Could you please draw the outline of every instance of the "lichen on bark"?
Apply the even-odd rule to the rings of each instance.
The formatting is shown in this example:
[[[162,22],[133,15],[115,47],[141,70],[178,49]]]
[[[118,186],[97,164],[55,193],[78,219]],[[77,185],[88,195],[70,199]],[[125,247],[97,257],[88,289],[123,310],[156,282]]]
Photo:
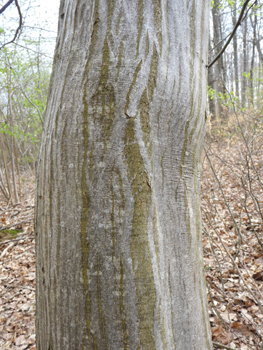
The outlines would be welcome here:
[[[134,119],[128,119],[124,142],[125,143],[124,152],[126,162],[133,195],[134,205],[132,227],[130,243],[130,248],[136,285],[137,304],[139,323],[139,328],[140,348],[152,350],[156,349],[155,341],[153,336],[154,332],[154,313],[156,301],[156,293],[153,274],[152,263],[149,250],[147,225],[148,223],[149,211],[151,203],[151,190],[149,186],[149,180],[146,172],[145,165],[140,152],[140,148],[136,139],[135,130],[135,123]]]

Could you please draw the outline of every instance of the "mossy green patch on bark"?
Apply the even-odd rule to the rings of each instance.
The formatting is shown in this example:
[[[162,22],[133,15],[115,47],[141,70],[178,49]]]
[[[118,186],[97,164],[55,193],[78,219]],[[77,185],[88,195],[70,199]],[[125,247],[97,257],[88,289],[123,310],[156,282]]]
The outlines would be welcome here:
[[[138,0],[138,22],[137,39],[137,44],[136,53],[136,57],[138,57],[139,53],[139,48],[141,35],[142,31],[143,19],[143,2],[142,0]]]
[[[143,133],[143,139],[145,146],[146,146],[150,138],[150,118],[149,114],[150,104],[148,97],[147,91],[147,87],[146,87],[141,97],[140,104],[140,118],[141,126]]]
[[[149,36],[148,29],[146,33],[146,37],[145,52],[145,61],[149,53]]]
[[[151,140],[148,148],[148,156],[150,160],[152,158],[153,144]],[[151,164],[152,166],[152,163]]]
[[[156,48],[155,44],[154,44],[152,57],[149,75],[148,82],[146,87],[143,93],[139,104],[140,114],[140,120],[141,126],[143,133],[143,139],[146,147],[148,143],[150,138],[150,103],[151,103],[153,99],[154,91],[156,87],[157,74],[158,62],[159,57]]]
[[[77,26],[79,21],[78,20],[78,11],[79,11],[81,16],[83,14],[81,13],[83,9],[81,8],[79,9],[79,6],[80,0],[77,0],[75,8],[74,19],[73,33],[71,43],[71,47],[72,45],[74,40],[76,27]],[[66,24],[64,25],[67,25],[67,21]]]
[[[92,339],[94,349],[98,348],[96,335],[91,335],[91,323],[90,319],[91,305],[91,293],[89,289],[89,279],[87,273],[88,269],[89,249],[87,241],[87,231],[89,216],[89,207],[90,203],[89,192],[87,183],[88,177],[92,178],[93,164],[93,146],[89,145],[89,118],[93,118],[94,121],[101,130],[101,138],[104,142],[104,149],[106,149],[109,137],[111,132],[115,114],[115,99],[114,88],[109,82],[110,55],[107,37],[110,32],[110,26],[114,3],[113,0],[109,1],[107,34],[104,40],[104,45],[102,51],[102,57],[99,81],[95,92],[87,103],[87,87],[89,76],[90,62],[92,61],[97,41],[98,31],[100,22],[98,9],[99,7],[99,1],[95,0],[93,31],[91,37],[91,43],[89,49],[89,54],[85,68],[85,76],[83,80],[84,87],[83,102],[83,121],[82,126],[83,144],[83,156],[81,173],[82,201],[81,226],[82,273],[83,287],[85,297],[86,333],[83,338]],[[106,345],[105,327],[103,313],[103,307],[101,298],[100,267],[100,258],[98,254],[97,289],[98,289],[97,298],[99,314],[104,342]],[[113,237],[113,245],[115,245],[115,236]],[[82,345],[85,349],[85,339]],[[114,226],[113,228],[113,235],[114,235]]]
[[[98,105],[102,106],[102,113],[100,119],[101,126],[103,127],[103,133],[102,137],[104,141],[104,148],[106,149],[108,139],[110,135],[112,128],[114,118],[115,114],[115,95],[113,86],[109,83],[108,78],[109,73],[110,57],[109,49],[107,39],[105,39],[103,51],[102,64],[100,80],[95,100]]]
[[[89,76],[89,69],[95,49],[100,21],[98,11],[99,1],[95,0],[93,31],[91,37],[91,43],[89,49],[89,55],[86,63],[85,72],[85,76],[83,80],[84,87],[83,102],[83,121],[82,126],[83,144],[83,156],[81,174],[82,199],[81,226],[82,273],[83,287],[85,298],[86,335],[84,334],[82,346],[85,350],[85,337],[92,340],[94,349],[97,349],[97,340],[96,335],[91,335],[91,323],[90,319],[91,305],[91,293],[89,289],[89,279],[87,274],[88,268],[89,249],[87,241],[87,231],[89,215],[89,207],[90,203],[89,192],[87,183],[88,177],[92,178],[93,164],[93,146],[89,146],[89,118],[93,118],[94,120],[101,129],[101,138],[104,142],[104,150],[107,146],[107,142],[111,132],[115,113],[115,101],[114,88],[109,82],[109,77],[110,55],[107,37],[110,31],[111,16],[112,16],[114,1],[109,1],[109,11],[107,33],[104,41],[104,45],[102,51],[102,58],[99,81],[95,92],[87,103],[87,87]],[[101,296],[100,271],[100,258],[98,254],[97,288],[98,290],[97,297],[99,316],[101,321],[104,344],[106,344],[105,328]]]
[[[93,111],[93,118],[98,124],[101,128],[101,138],[104,143],[104,149],[106,149],[107,145],[112,129],[114,119],[115,115],[115,95],[114,88],[109,81],[109,74],[110,58],[109,45],[108,47],[107,36],[104,41],[104,45],[102,53],[102,60],[101,67],[100,76],[97,88],[91,99],[89,103],[90,107]]]
[[[93,337],[93,346],[94,350],[99,350],[97,346],[97,338],[95,334]]]
[[[99,316],[101,324],[101,327],[103,335],[103,339],[105,347],[106,350],[107,345],[105,331],[105,322],[103,314],[102,300],[101,295],[101,285],[100,276],[101,272],[100,267],[100,254],[98,251],[97,269],[97,290],[98,302]]]
[[[100,78],[98,86],[99,89],[103,91],[107,86],[108,80],[109,66],[110,56],[108,42],[106,37],[104,41],[104,44],[102,52],[102,58],[101,67]],[[104,101],[106,96],[104,95],[103,94]]]
[[[125,159],[127,164],[128,174],[131,185],[134,202],[134,206],[132,228],[130,243],[130,249],[135,277],[137,300],[137,308],[139,325],[138,326],[139,330],[140,348],[146,350],[156,350],[154,338],[154,313],[156,301],[156,291],[154,281],[152,263],[149,249],[147,228],[149,213],[151,202],[151,191],[148,178],[143,160],[135,134],[135,119],[128,119],[124,143],[125,144],[124,151]]]
[[[124,112],[125,114],[128,118],[132,116],[128,116],[127,111],[129,106],[130,100],[130,95],[135,84],[137,79],[137,76],[140,70],[142,64],[142,60],[140,60],[140,61],[136,68],[134,73],[132,82],[129,88],[126,98],[126,103]]]
[[[118,37],[120,25],[121,18],[122,16],[122,9],[120,9],[117,21],[116,28],[116,37]]]
[[[124,350],[128,350],[128,338],[127,323],[125,315],[124,304],[124,269],[123,265],[122,256],[120,256],[120,285],[119,289],[120,303],[120,311],[122,323],[123,341],[123,346]]]
[[[115,1],[113,0],[109,0],[107,1],[108,5],[108,14],[107,19],[108,17],[108,23],[107,34],[109,33],[112,19],[112,17],[114,6]]]
[[[149,100],[152,101],[155,88],[156,88],[156,84],[158,67],[158,62],[159,56],[156,47],[155,43],[153,46],[153,51],[150,69],[149,77],[147,87],[148,88]]]
[[[90,62],[92,58],[94,52],[95,46],[97,42],[97,37],[99,25],[100,20],[99,19],[99,15],[98,11],[99,7],[99,0],[95,0],[94,11],[93,28],[91,36],[91,42],[89,48],[89,55],[88,59],[86,63],[85,70],[86,75],[87,75],[89,67]]]
[[[160,51],[160,55],[162,51],[162,1],[160,0],[153,0],[154,14],[154,23],[156,31],[156,35],[158,40]]]
[[[113,186],[112,180],[113,176],[112,174],[111,181],[111,186],[110,184],[111,192],[111,225],[112,247],[112,261],[114,260],[116,244],[116,239],[115,218],[115,200]]]

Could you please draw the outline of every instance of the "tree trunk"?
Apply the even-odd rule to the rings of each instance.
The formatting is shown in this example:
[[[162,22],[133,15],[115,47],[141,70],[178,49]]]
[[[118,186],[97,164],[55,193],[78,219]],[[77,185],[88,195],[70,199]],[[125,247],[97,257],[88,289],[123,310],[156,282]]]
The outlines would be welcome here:
[[[220,34],[220,0],[214,0],[214,4],[212,9],[213,27],[213,39],[215,48],[214,53],[215,56],[219,55],[218,54],[222,49],[222,38]],[[214,66],[214,72],[215,82],[214,86],[216,93],[222,93],[223,95],[223,86],[222,81],[224,74],[223,59],[223,55],[221,55],[217,61]],[[216,105],[215,109],[216,113],[215,118],[217,119],[221,117],[223,113],[222,105],[220,103],[217,96],[215,101]]]
[[[254,21],[256,22],[254,22],[256,34],[256,39],[255,44],[258,52],[259,60],[260,62],[258,63],[262,63],[263,61],[263,54],[261,48],[261,43],[260,45],[261,40],[260,35],[261,37],[260,33],[261,33],[260,25],[258,23],[258,19],[256,15]]]
[[[256,11],[253,11],[253,12],[250,17],[250,20],[253,31],[252,50],[251,64],[250,67],[250,97],[252,105],[254,106],[254,73],[255,63],[256,45],[257,36],[256,33],[256,18],[257,16]]]
[[[132,0],[122,2],[111,0],[62,0],[60,7],[58,36],[37,172],[36,237],[37,265],[37,310],[36,321],[38,350],[120,350],[124,349],[159,350],[212,350],[203,269],[201,238],[200,195],[201,154],[203,142],[206,104],[209,0],[192,0],[185,2],[177,0],[142,1]]]
[[[216,109],[217,107],[217,101],[216,96],[212,96],[214,97],[212,98],[209,97],[208,102],[209,100],[209,111],[212,120],[216,119],[216,117],[218,113]],[[208,86],[212,88],[212,89],[216,91],[216,84],[217,84],[215,76],[214,67],[215,66],[213,66],[208,69]],[[210,57],[209,62],[213,56],[213,53],[211,40],[211,36],[209,35],[209,55]],[[209,30],[209,34],[210,34],[210,28]]]
[[[237,34],[235,34],[233,38],[234,59],[234,64],[235,88],[235,94],[239,99],[239,80],[238,63],[239,65],[238,58],[238,49],[237,38]],[[234,7],[232,16],[232,20],[233,28],[235,27],[237,20],[237,5],[235,0],[234,5]]]
[[[247,17],[244,21],[243,34],[243,73],[248,73],[248,66],[247,47]],[[246,107],[247,101],[247,77],[243,75],[242,76],[242,106],[245,107]]]

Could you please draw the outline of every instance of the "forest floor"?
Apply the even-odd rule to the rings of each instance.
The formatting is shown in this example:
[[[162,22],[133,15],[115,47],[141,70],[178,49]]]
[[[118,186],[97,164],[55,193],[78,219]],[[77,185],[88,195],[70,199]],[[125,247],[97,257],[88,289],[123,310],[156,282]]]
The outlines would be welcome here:
[[[35,245],[33,228],[34,214],[34,202],[35,182],[32,174],[24,174],[24,180],[20,202],[14,205],[8,204],[4,197],[0,196],[0,350],[19,349],[36,349],[35,344]]]
[[[242,144],[236,142],[235,138],[227,142],[211,138],[207,145],[207,154],[210,160],[204,155],[204,165],[202,185],[202,214],[204,225],[203,241],[205,270],[206,276],[211,327],[215,349],[221,349],[260,350],[263,332],[263,256],[261,242],[263,238],[263,228],[260,207],[263,203],[263,186],[259,183],[254,184],[253,170],[248,168],[251,197],[240,177],[247,173],[241,156]],[[31,174],[26,174],[27,181],[23,187],[20,202],[14,205],[9,204],[0,195],[0,346],[0,350],[15,349],[36,349],[35,343],[35,245],[33,227],[35,181]],[[263,164],[257,155],[253,154],[254,160],[259,172]],[[256,202],[257,209],[253,208]],[[214,168],[216,175],[212,172]]]
[[[205,150],[203,160],[203,174],[201,186],[201,210],[203,222],[203,247],[210,320],[214,344],[219,343],[233,349],[247,350],[251,349],[262,350],[263,322],[263,137],[262,128],[257,125],[259,118],[243,119],[236,115],[233,120],[228,122],[228,126],[224,128],[215,128],[206,139]],[[238,118],[238,128],[236,123]]]

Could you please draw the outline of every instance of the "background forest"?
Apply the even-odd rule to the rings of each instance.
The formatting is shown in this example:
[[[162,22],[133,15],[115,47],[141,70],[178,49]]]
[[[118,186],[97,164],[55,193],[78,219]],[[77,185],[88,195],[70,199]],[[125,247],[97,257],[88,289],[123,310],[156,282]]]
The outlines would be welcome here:
[[[241,24],[227,49],[208,71],[208,96],[207,131],[203,161],[202,197],[203,243],[210,318],[215,349],[263,349],[263,272],[263,133],[263,5],[261,1],[249,1]],[[18,9],[14,6],[2,15],[0,25],[0,240],[0,266],[2,283],[0,287],[0,349],[35,349],[34,306],[35,265],[33,225],[35,166],[42,130],[55,42],[58,2],[50,15],[44,16],[37,1],[19,1],[23,21],[21,26]],[[244,1],[224,0],[213,0],[211,4],[210,20],[209,63],[213,60],[222,50],[238,20]],[[0,9],[6,2],[0,1]]]

